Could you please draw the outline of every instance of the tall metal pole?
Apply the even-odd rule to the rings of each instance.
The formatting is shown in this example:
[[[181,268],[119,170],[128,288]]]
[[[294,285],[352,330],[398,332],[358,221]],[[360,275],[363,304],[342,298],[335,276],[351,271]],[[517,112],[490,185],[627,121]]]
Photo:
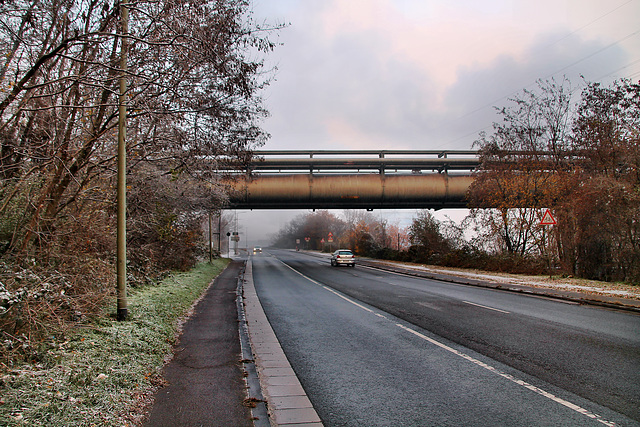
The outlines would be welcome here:
[[[221,219],[222,211],[220,210],[218,214],[218,253],[220,257],[222,256],[221,245],[221,235],[222,237],[221,230]]]
[[[211,263],[213,259],[212,248],[212,234],[213,236],[212,227],[212,215],[210,211],[208,215],[209,236],[209,262]]]
[[[118,172],[117,195],[117,319],[121,321],[126,320],[128,313],[127,288],[126,280],[127,272],[126,264],[127,260],[126,251],[126,111],[126,93],[127,89],[126,74],[127,70],[128,30],[128,24],[129,14],[127,6],[127,0],[121,0],[120,8],[122,25],[121,38],[121,60],[120,65],[121,69],[119,101],[119,124],[118,147]]]

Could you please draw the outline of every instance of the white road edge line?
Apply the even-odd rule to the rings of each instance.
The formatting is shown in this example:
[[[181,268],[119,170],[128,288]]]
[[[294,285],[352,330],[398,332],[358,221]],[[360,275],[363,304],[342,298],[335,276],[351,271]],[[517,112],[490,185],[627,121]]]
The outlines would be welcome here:
[[[399,323],[395,323],[396,326],[440,348],[458,356],[472,363],[504,378],[512,382],[538,394],[603,424],[610,427],[616,426],[615,423],[604,419],[599,415],[537,387],[515,377],[453,348]],[[286,266],[301,276],[313,283],[333,293],[348,302],[370,313],[375,314],[388,320],[392,320],[382,315],[378,315],[375,311],[351,299],[303,274],[292,267],[281,261]],[[482,307],[491,309],[493,308],[481,306]]]
[[[510,314],[510,312],[490,307],[475,303],[463,300],[462,302],[468,304],[479,307],[507,314]]]

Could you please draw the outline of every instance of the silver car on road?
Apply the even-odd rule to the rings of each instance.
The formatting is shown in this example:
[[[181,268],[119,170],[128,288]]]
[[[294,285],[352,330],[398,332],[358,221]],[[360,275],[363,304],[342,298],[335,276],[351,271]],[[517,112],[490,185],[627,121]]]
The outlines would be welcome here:
[[[346,265],[351,267],[355,267],[355,257],[352,251],[347,249],[339,249],[334,252],[331,256],[331,266],[335,266]]]

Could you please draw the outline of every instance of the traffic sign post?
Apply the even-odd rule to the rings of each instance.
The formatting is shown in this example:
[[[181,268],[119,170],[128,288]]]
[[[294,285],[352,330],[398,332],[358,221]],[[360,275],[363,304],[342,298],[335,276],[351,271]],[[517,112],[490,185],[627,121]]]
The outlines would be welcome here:
[[[237,255],[238,255],[238,243],[240,239],[239,233],[237,231],[232,233],[231,240],[234,241],[234,254]]]
[[[546,209],[546,210],[540,223],[540,225],[556,225],[557,223],[555,219],[552,215],[549,209]]]

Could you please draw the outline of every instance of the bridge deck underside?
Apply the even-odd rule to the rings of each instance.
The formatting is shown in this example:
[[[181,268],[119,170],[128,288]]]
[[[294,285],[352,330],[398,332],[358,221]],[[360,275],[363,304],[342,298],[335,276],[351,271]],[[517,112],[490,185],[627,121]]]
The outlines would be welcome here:
[[[462,208],[466,207],[466,194],[472,181],[470,174],[435,174],[407,174],[387,175],[381,174],[323,175],[311,174],[267,175],[247,177],[239,176],[229,183],[235,188],[230,201],[230,207],[242,209],[365,209]]]

